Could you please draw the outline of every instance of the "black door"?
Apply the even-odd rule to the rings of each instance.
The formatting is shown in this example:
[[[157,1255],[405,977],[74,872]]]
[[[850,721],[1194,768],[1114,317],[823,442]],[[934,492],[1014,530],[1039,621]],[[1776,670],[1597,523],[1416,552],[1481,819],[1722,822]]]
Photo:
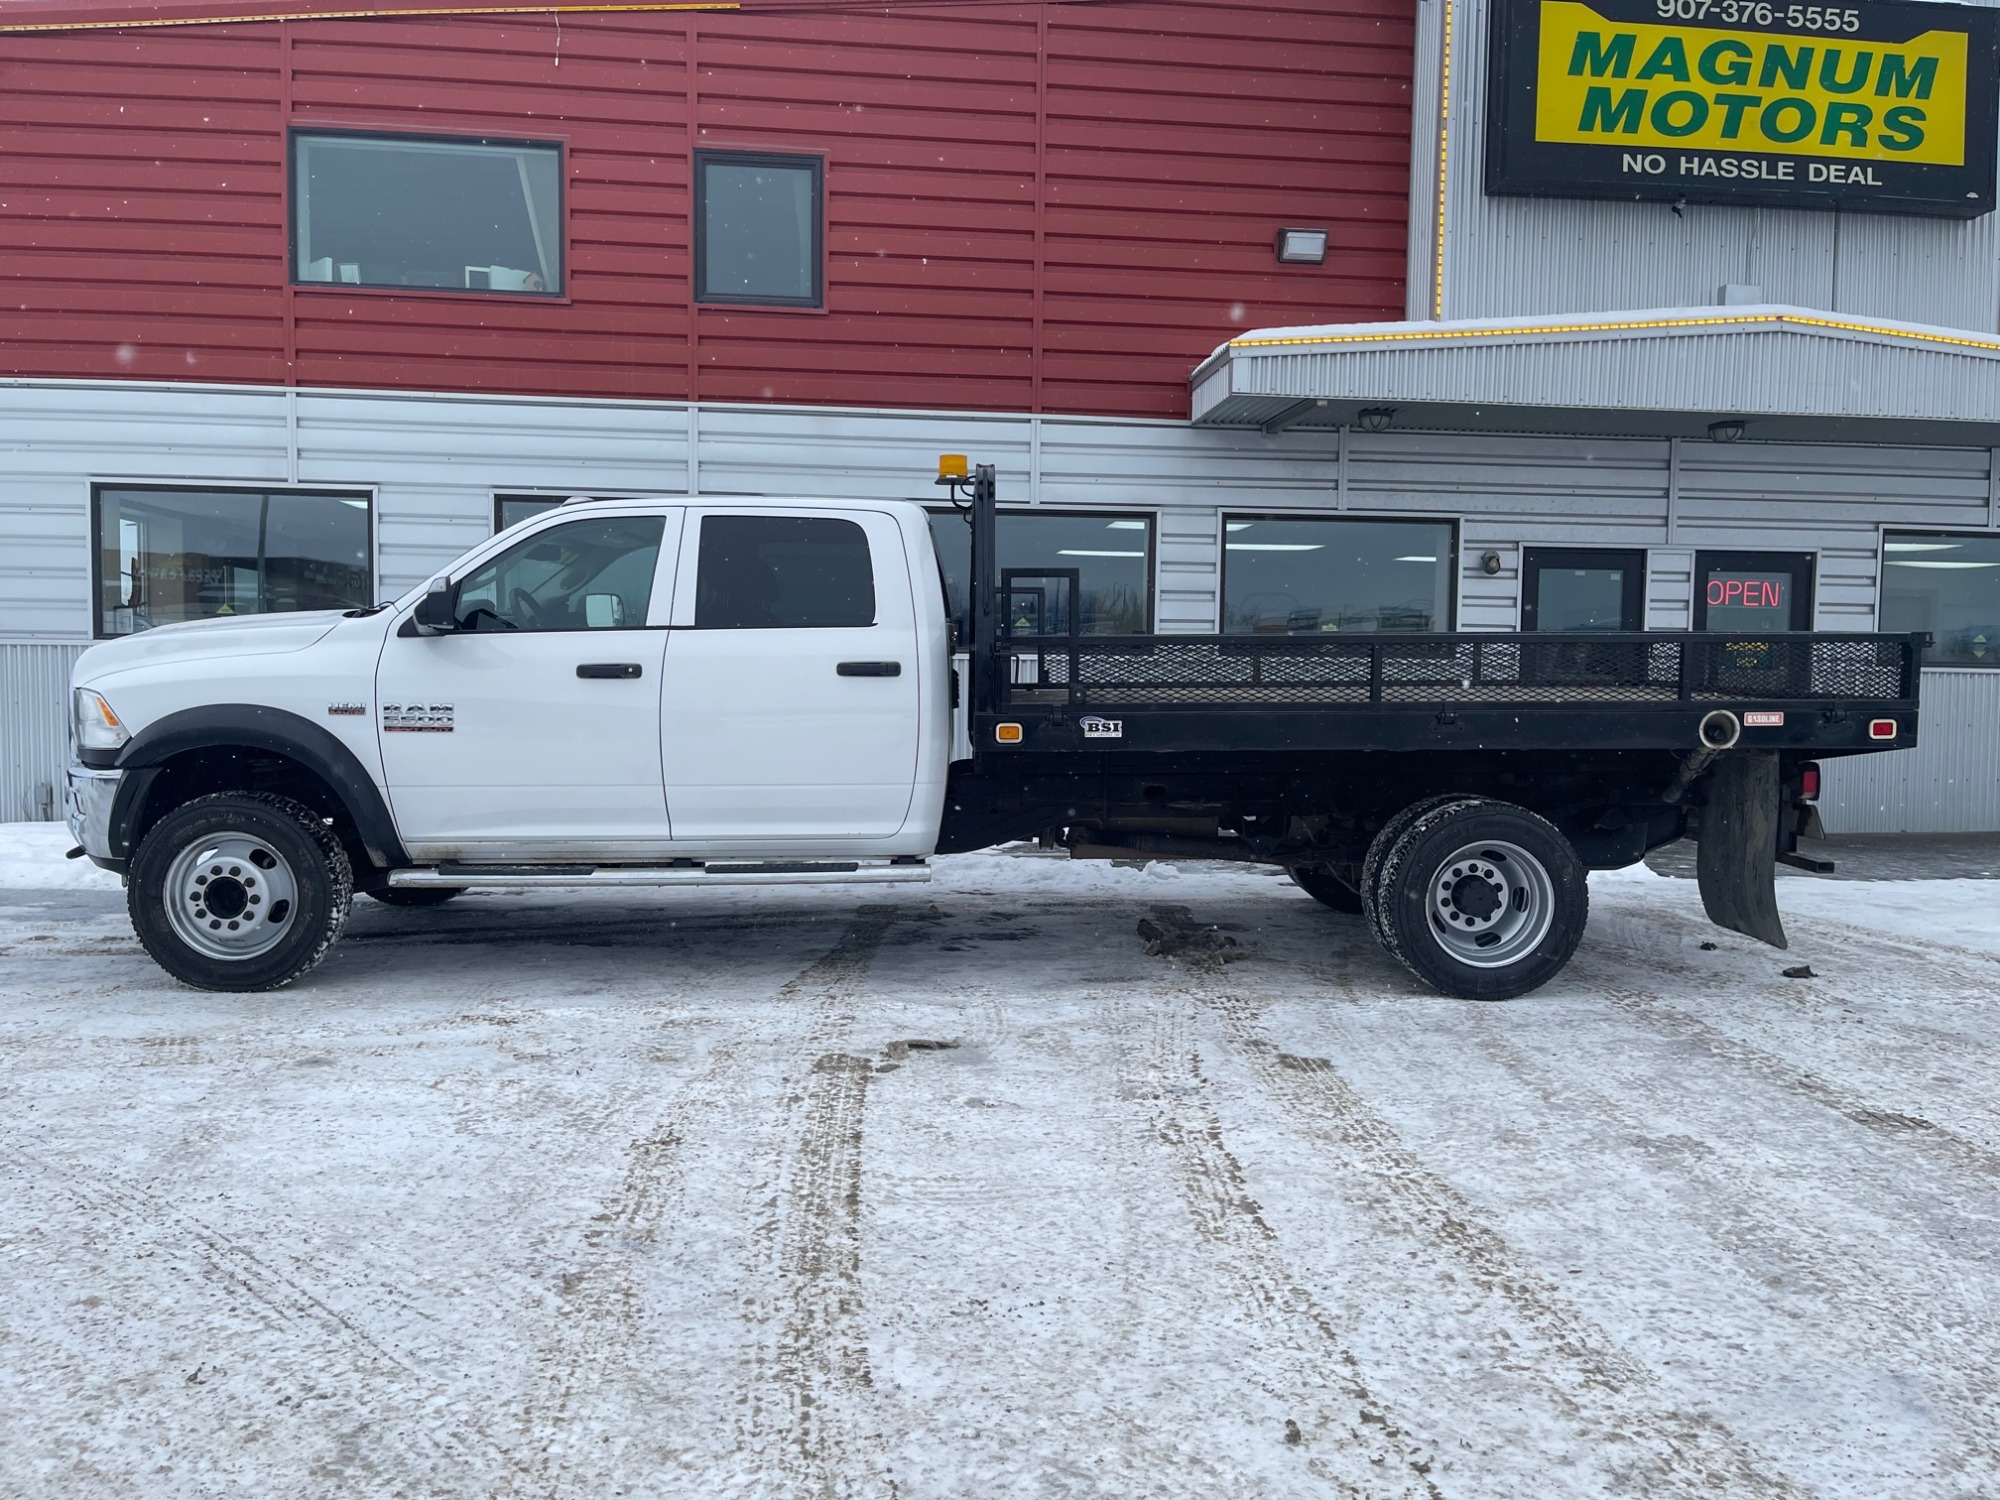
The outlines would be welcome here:
[[[1697,555],[1693,622],[1695,630],[1740,633],[1763,633],[1811,630],[1812,618],[1814,566],[1812,554],[1704,551]]]
[[[1564,548],[1529,548],[1524,551],[1522,625],[1524,631],[1571,633],[1606,633],[1643,630],[1646,565],[1644,550],[1588,550]]]

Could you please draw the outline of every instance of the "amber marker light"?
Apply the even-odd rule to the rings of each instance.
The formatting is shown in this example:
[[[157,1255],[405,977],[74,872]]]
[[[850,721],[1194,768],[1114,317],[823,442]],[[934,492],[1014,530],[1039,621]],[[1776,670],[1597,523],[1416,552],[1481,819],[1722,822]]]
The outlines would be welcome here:
[[[1019,744],[1023,738],[1023,729],[1019,723],[1001,723],[996,726],[995,733],[997,742],[1004,744]]]
[[[967,456],[962,454],[942,454],[938,461],[938,479],[940,483],[965,483],[969,475],[969,465]]]

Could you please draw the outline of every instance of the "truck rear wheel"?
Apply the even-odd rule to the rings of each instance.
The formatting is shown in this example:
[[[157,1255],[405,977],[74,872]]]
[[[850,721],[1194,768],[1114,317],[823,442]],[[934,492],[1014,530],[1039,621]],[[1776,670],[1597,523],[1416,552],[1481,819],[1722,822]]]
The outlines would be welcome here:
[[[199,798],[173,810],[147,833],[132,862],[128,883],[128,907],[135,930],[147,952],[169,973],[196,988],[249,993],[283,987],[316,965],[340,936],[352,902],[352,873],[348,857],[330,828],[311,810],[287,798],[256,793],[226,793]]]
[[[1567,963],[1581,938],[1588,916],[1587,872],[1567,839],[1550,823],[1525,808],[1480,799],[1456,799],[1410,819],[1380,862],[1375,912],[1386,949],[1416,975],[1440,991],[1467,999],[1504,1000],[1533,991],[1553,978]]]
[[[1435,795],[1419,800],[1391,816],[1372,841],[1363,859],[1359,891],[1363,913],[1376,940],[1386,946],[1387,939],[1378,917],[1379,904],[1376,895],[1382,866],[1387,854],[1415,819],[1438,807],[1457,802],[1476,800],[1468,793]]]
[[[1322,865],[1297,865],[1288,867],[1287,873],[1299,888],[1321,904],[1335,911],[1350,914],[1360,914],[1364,907],[1358,892],[1339,878],[1329,867]]]

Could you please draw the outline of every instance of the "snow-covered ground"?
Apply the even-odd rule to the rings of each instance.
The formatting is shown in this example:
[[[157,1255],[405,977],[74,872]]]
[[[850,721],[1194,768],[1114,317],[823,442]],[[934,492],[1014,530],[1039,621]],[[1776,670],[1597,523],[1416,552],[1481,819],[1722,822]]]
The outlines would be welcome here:
[[[944,860],[931,888],[476,896],[428,913],[359,905],[343,946],[292,992],[237,998],[176,988],[136,948],[114,881],[61,858],[60,829],[0,832],[0,1495],[25,1496],[1451,1497],[1987,1497],[2000,1496],[2000,923],[1994,882],[1781,883],[1795,946],[1783,956],[1705,926],[1692,884],[1637,872],[1594,880],[1591,930],[1567,975],[1537,996],[1489,1007],[1437,998],[1278,876],[1219,867],[1125,869],[996,854]],[[1184,952],[1148,957],[1140,918]]]

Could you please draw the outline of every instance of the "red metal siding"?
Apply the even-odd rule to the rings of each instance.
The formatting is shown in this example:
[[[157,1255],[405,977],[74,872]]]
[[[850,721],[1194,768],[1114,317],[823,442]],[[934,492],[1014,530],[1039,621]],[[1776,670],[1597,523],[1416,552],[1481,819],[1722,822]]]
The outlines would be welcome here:
[[[1185,416],[1189,369],[1240,327],[1401,316],[1408,158],[1409,7],[1386,0],[1303,0],[871,10],[791,1],[781,13],[340,20],[0,36],[0,367],[12,373],[624,396]],[[564,140],[568,148],[569,298],[553,302],[286,285],[285,123]],[[824,152],[827,162],[827,310],[810,312],[692,306],[688,254],[690,153],[695,144]],[[1282,224],[1327,226],[1333,245],[1325,267],[1277,267],[1271,237]]]

